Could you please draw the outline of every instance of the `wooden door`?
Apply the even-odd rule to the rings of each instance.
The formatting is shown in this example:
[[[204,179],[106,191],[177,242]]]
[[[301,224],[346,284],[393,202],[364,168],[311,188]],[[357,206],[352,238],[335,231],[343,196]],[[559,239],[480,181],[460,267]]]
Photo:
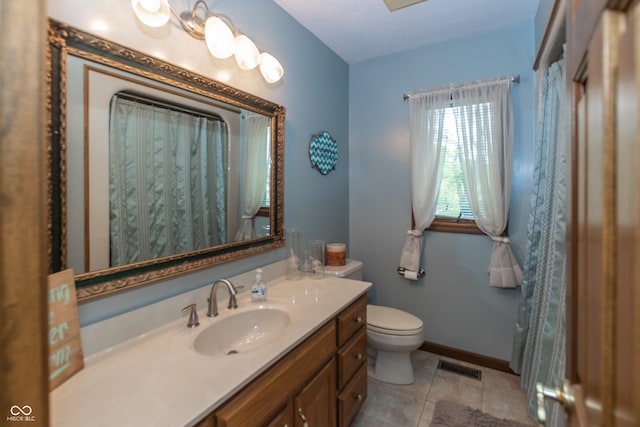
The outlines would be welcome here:
[[[569,15],[568,76],[573,86],[573,124],[571,238],[571,278],[569,283],[567,375],[575,401],[570,410],[570,426],[640,426],[640,252],[637,248],[640,237],[640,155],[639,102],[637,86],[640,81],[639,31],[638,2],[615,2],[622,10],[597,9],[596,2],[582,2]]]
[[[614,390],[616,398],[613,403],[613,417],[616,426],[640,426],[640,166],[640,92],[638,88],[640,81],[640,1],[636,1],[624,18],[623,24],[625,28],[620,40],[616,88],[616,137],[617,171],[616,187],[618,196],[617,205],[617,273],[615,326],[613,339],[616,343],[614,376],[616,380]]]
[[[2,84],[0,99],[0,421],[4,425],[21,424],[47,425],[49,420],[47,338],[47,235],[45,216],[46,208],[46,105],[45,101],[46,25],[46,1],[34,0],[26,2],[3,1],[0,7],[0,77]]]
[[[336,364],[335,359],[331,359],[322,369],[304,388],[294,399],[295,416],[296,416],[295,427],[336,427]]]

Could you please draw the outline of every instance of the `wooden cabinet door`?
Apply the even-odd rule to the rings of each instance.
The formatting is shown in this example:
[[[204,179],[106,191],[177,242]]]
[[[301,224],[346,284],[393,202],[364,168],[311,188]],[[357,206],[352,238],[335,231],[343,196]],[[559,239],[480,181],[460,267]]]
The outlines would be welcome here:
[[[288,402],[286,405],[271,421],[267,423],[265,427],[294,427],[294,418],[292,405]]]
[[[302,388],[306,390],[309,386],[304,386],[314,373],[335,357],[336,345],[335,322],[331,321],[260,376],[234,397],[221,406],[216,412],[216,427],[253,427],[269,425],[272,421],[273,414],[278,414],[282,407],[290,401],[292,396]],[[333,367],[333,386],[335,390],[335,363]]]
[[[335,359],[331,359],[322,369],[303,389],[294,399],[295,417],[295,427],[336,427],[336,366]]]

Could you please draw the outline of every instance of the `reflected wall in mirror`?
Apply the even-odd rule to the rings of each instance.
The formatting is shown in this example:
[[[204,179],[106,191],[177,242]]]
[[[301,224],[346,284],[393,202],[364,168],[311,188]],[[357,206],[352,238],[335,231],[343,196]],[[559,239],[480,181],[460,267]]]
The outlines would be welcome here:
[[[284,107],[52,20],[49,31],[50,187],[50,272],[73,267],[80,301],[104,295],[283,246]]]

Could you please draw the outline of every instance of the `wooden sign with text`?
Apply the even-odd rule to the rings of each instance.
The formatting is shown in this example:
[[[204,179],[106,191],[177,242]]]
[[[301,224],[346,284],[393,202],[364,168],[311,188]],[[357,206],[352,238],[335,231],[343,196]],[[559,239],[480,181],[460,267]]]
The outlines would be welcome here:
[[[75,286],[73,271],[70,269],[49,275],[48,288],[48,308],[49,378],[49,391],[54,389],[84,367],[83,355],[80,334]]]

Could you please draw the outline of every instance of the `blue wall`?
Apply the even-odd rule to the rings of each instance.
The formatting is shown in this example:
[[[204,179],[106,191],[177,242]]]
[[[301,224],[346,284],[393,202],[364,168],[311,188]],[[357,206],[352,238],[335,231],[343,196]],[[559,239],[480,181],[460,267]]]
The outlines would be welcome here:
[[[365,278],[376,284],[371,297],[377,302],[402,308],[418,315],[425,323],[425,340],[507,360],[510,356],[512,336],[520,291],[488,288],[486,270],[492,245],[486,237],[427,232],[424,265],[428,272],[427,279],[409,283],[395,273],[406,230],[410,227],[408,107],[401,97],[404,92],[447,84],[510,74],[520,74],[522,83],[514,88],[515,117],[517,126],[510,228],[514,251],[521,262],[523,256],[533,160],[534,94],[533,72],[534,38],[533,24],[463,40],[427,47],[349,66],[270,0],[209,1],[216,11],[230,16],[236,25],[282,62],[286,77],[274,86],[264,83],[257,71],[239,71],[232,60],[213,60],[203,43],[190,38],[175,23],[160,30],[145,29],[135,20],[128,1],[50,0],[48,9],[51,17],[178,64],[274,102],[286,106],[285,225],[302,228],[305,238],[347,242],[349,255],[365,262]],[[81,304],[80,319],[82,326],[204,285],[220,277],[230,276],[282,259],[282,249],[112,296]],[[310,167],[307,153],[310,136],[326,129],[338,142],[340,156],[337,169],[324,177]],[[194,0],[171,0],[177,10],[187,10]]]
[[[448,84],[512,74],[520,74],[520,84],[514,86],[515,145],[512,195],[509,227],[513,249],[519,261],[523,259],[533,164],[534,100],[535,77],[532,69],[534,50],[533,23],[511,29],[431,46],[352,65],[350,73],[349,113],[350,169],[350,256],[365,262],[365,280],[374,281],[373,302],[407,310],[421,318],[425,325],[425,340],[505,360],[510,359],[513,329],[519,301],[519,290],[503,290],[488,287],[487,269],[492,244],[486,236],[426,232],[423,264],[427,272],[426,278],[415,282],[407,281],[396,273],[400,252],[411,220],[408,104],[402,100],[405,92],[436,87]]]
[[[540,47],[545,34],[546,29],[553,10],[554,4],[557,0],[540,0],[536,15],[534,22],[535,28],[535,52],[537,53]]]
[[[349,160],[348,137],[348,65],[272,1],[256,0],[206,2],[218,12],[228,15],[237,27],[280,60],[285,69],[284,79],[273,86],[265,83],[257,70],[240,71],[232,59],[218,61],[209,55],[204,42],[190,38],[175,22],[161,29],[147,29],[136,21],[129,1],[92,0],[51,0],[48,5],[49,15],[53,18],[180,65],[282,105],[286,106],[285,140],[285,225],[302,229],[304,240],[319,239],[330,241],[348,242],[348,168]],[[284,251],[278,250],[137,289],[79,305],[81,326],[208,284],[218,278],[234,275],[282,259]],[[338,143],[339,158],[336,170],[324,176],[310,167],[308,147],[311,136],[323,130],[329,131]],[[190,9],[194,1],[172,0],[171,4],[179,11]]]

